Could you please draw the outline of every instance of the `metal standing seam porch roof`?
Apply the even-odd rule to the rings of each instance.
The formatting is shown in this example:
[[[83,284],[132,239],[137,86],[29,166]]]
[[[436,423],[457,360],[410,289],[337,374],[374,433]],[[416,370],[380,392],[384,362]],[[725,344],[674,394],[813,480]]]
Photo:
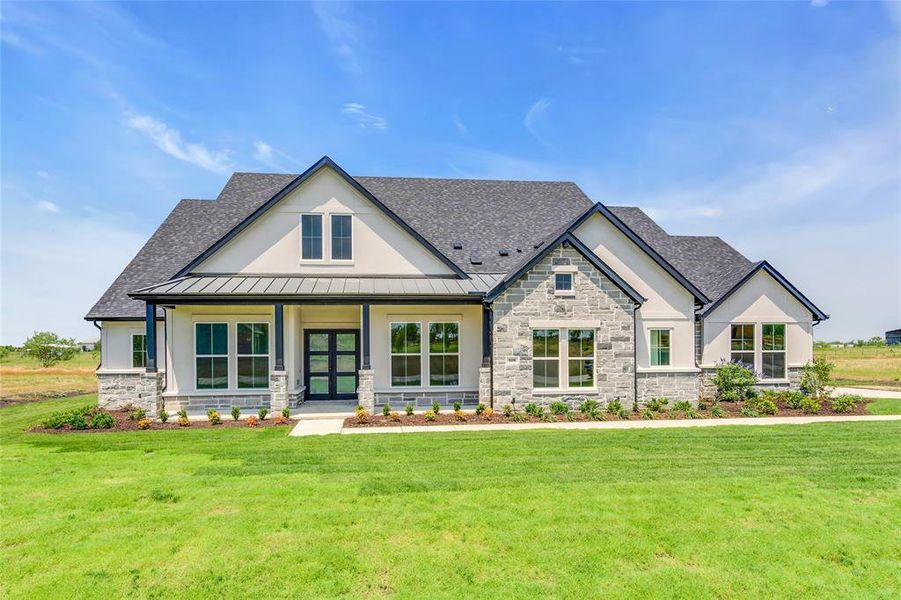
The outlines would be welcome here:
[[[139,299],[163,301],[234,300],[255,300],[274,301],[278,299],[297,300],[299,296],[316,299],[342,299],[393,296],[401,295],[416,298],[479,298],[501,281],[504,274],[472,273],[469,280],[440,277],[373,277],[254,275],[191,275],[170,280],[131,292],[129,296]]]

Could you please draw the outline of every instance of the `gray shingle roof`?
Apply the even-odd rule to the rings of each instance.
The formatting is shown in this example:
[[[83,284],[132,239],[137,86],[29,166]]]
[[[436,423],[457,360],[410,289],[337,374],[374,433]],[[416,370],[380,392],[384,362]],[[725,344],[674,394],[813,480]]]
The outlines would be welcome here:
[[[535,245],[556,237],[593,204],[573,182],[552,182],[438,179],[395,177],[355,177],[358,182],[467,273],[504,274],[513,271],[537,251]],[[85,319],[143,318],[144,303],[127,297],[128,292],[170,280],[174,275],[297,177],[289,174],[233,173],[216,200],[182,200],[90,311]],[[718,238],[669,236],[640,209],[632,207],[609,207],[614,213],[714,301],[752,269],[753,264]]]

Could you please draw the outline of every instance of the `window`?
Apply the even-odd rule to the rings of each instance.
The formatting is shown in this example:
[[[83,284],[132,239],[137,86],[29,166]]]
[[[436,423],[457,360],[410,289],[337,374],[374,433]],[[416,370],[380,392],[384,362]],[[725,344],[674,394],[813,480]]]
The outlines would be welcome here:
[[[131,338],[132,346],[132,368],[142,368],[146,367],[147,354],[146,339],[146,334],[132,334]]]
[[[323,243],[322,224],[322,215],[316,214],[301,215],[301,245],[302,243],[301,258],[304,260],[321,260],[323,257],[322,247]]]
[[[269,384],[269,323],[237,323],[237,388],[268,388]]]
[[[560,331],[555,329],[534,329],[533,334],[533,388],[556,388],[560,387],[559,378],[559,347]]]
[[[331,258],[334,260],[352,260],[352,219],[351,215],[331,215]]]
[[[580,329],[578,330],[568,330],[568,386],[572,388],[589,388],[594,387],[594,343],[595,333],[593,329]]]
[[[650,362],[651,366],[670,366],[671,330],[667,329],[650,329]]]
[[[573,293],[573,273],[555,273],[555,293]]]
[[[418,386],[422,385],[421,370],[421,323],[390,323],[391,345],[391,386]]]
[[[195,323],[195,375],[196,389],[226,389],[228,385],[228,338],[227,331],[228,327],[226,323]]]
[[[785,325],[786,324],[762,324],[762,377],[765,379],[784,379],[786,375]]]
[[[740,363],[750,369],[754,370],[755,358],[754,333],[754,324],[733,324],[731,327],[731,361]]]
[[[448,322],[444,323],[429,323],[429,386],[454,386],[459,385],[459,324],[455,322]]]

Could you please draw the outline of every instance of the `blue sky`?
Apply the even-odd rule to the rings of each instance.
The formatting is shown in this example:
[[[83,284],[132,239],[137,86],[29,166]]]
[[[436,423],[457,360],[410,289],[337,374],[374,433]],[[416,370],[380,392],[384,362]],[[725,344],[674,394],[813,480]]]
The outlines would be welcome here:
[[[646,208],[670,233],[720,235],[752,259],[766,258],[833,317],[814,331],[819,339],[868,337],[901,325],[901,216],[901,3],[815,3],[621,4],[313,4],[235,3],[51,4],[3,2],[0,21],[2,76],[2,331],[3,343],[20,342],[34,330],[49,329],[80,339],[95,339],[97,330],[80,319],[180,198],[212,198],[233,171],[299,171],[327,153],[353,174],[574,180],[597,202]]]

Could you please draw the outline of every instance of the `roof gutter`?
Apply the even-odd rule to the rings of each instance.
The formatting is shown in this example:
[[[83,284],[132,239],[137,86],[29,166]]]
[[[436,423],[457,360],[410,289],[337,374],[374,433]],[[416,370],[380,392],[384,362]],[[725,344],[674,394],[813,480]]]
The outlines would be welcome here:
[[[103,346],[104,346],[102,338],[102,327],[99,325],[97,320],[93,320],[92,322],[95,327],[100,331],[101,336],[100,340],[101,344],[101,350],[99,355],[100,361],[97,366],[95,370],[99,370],[102,365]]]

